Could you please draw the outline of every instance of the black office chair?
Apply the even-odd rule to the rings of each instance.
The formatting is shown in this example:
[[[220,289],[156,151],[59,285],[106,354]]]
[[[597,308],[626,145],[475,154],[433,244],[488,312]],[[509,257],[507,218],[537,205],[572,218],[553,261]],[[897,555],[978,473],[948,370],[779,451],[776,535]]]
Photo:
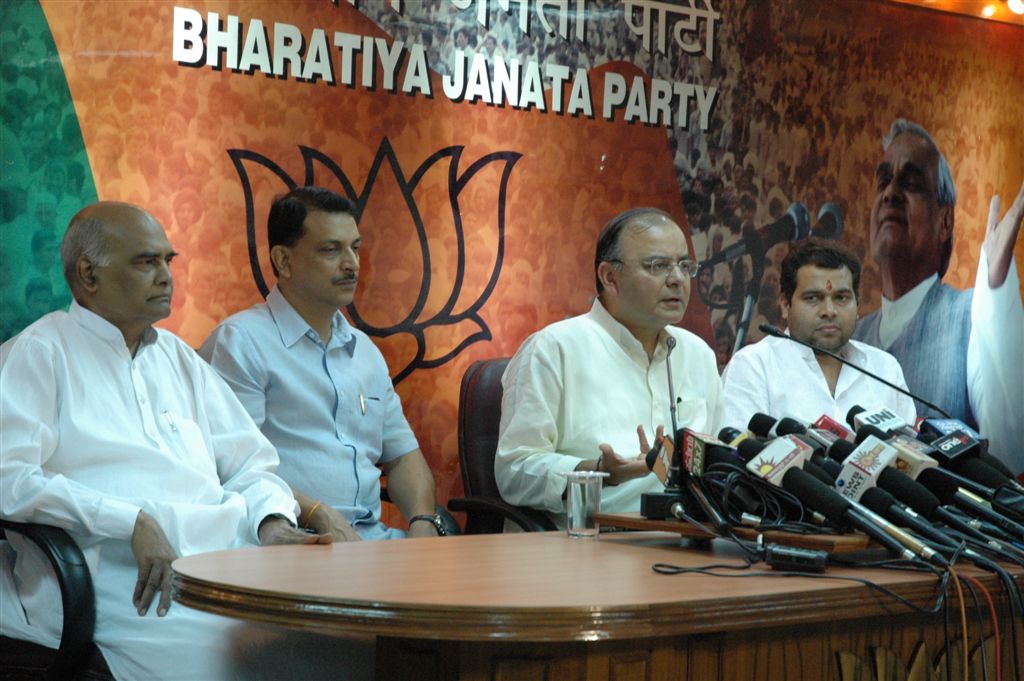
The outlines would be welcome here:
[[[39,547],[52,565],[60,587],[63,611],[63,627],[59,648],[55,650],[34,643],[6,637],[0,638],[0,681],[20,681],[29,679],[111,681],[113,677],[102,655],[93,643],[95,620],[95,598],[91,577],[82,551],[63,529],[45,525],[18,523],[0,519],[0,539],[6,538],[6,533],[18,533]]]
[[[494,476],[494,462],[497,446],[502,396],[501,377],[510,359],[498,358],[474,362],[467,370],[462,380],[460,394],[458,424],[459,453],[462,475],[466,496],[449,500],[448,509],[467,513],[466,534],[501,533],[507,519],[526,531],[544,531],[557,529],[551,519],[539,510],[512,505],[502,499]]]

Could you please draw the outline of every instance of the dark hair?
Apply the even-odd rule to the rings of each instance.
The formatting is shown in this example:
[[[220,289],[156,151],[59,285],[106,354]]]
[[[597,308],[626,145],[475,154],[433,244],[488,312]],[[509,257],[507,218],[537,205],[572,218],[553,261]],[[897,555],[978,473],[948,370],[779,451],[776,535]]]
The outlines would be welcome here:
[[[610,220],[602,229],[598,239],[595,256],[595,279],[597,294],[603,293],[604,288],[597,273],[599,265],[603,262],[611,262],[620,260],[621,256],[620,240],[623,230],[628,226],[632,227],[639,231],[647,230],[651,225],[645,219],[652,217],[661,217],[674,222],[674,218],[663,210],[650,207],[639,207],[622,212]]]
[[[854,253],[837,242],[819,238],[810,238],[794,245],[783,260],[780,269],[780,289],[788,303],[792,304],[792,298],[796,289],[798,272],[802,267],[810,265],[825,269],[839,269],[844,267],[851,271],[854,295],[859,299],[859,287],[861,271],[861,263]]]
[[[316,210],[335,213],[346,213],[356,218],[354,204],[348,199],[328,189],[312,186],[307,186],[294,189],[284,195],[276,197],[273,202],[268,217],[268,242],[271,249],[277,245],[293,247],[305,233],[304,222],[309,212]],[[278,275],[277,267],[272,263],[274,274]]]

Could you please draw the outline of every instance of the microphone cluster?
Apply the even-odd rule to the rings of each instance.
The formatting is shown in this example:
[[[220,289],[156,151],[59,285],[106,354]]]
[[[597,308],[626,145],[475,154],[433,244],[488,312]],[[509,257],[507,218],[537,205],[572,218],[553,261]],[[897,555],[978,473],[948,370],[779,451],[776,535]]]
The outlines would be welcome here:
[[[681,428],[674,441],[667,438],[650,453],[648,462],[666,485],[665,498],[658,504],[642,503],[642,513],[649,518],[678,517],[711,524],[719,534],[731,525],[810,532],[859,530],[896,556],[907,560],[920,559],[942,568],[960,554],[987,568],[996,560],[1024,564],[1024,488],[967,428],[951,430],[948,423],[925,423],[919,432],[886,409],[867,410],[854,406],[847,418],[849,428],[826,416],[813,423],[755,413],[745,431],[727,427],[714,437]]]

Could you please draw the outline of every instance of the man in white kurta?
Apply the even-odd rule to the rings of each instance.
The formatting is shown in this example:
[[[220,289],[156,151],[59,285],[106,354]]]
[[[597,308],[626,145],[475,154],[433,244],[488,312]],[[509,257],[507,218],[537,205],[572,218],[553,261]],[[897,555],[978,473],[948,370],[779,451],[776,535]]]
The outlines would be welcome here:
[[[599,239],[595,264],[599,294],[589,313],[551,325],[528,338],[510,362],[503,377],[503,401],[495,474],[502,496],[511,503],[544,510],[560,528],[566,525],[564,494],[567,470],[599,470],[610,473],[600,501],[603,512],[638,512],[641,493],[663,491],[663,485],[646,467],[647,436],[662,426],[671,433],[670,403],[666,362],[671,362],[679,426],[707,433],[715,424],[721,388],[713,351],[695,335],[672,325],[682,320],[690,292],[689,281],[695,270],[683,232],[669,216],[655,209],[633,209],[615,218],[605,227]],[[675,338],[675,346],[669,354],[666,340]]]
[[[789,417],[812,423],[824,414],[844,425],[850,408],[857,406],[867,409],[888,408],[912,426],[917,416],[912,398],[838,361],[791,340],[769,336],[756,343],[744,347],[733,356],[723,374],[723,404],[722,425],[744,430],[755,413],[763,413],[776,418]],[[899,362],[886,351],[849,339],[856,325],[861,264],[852,252],[831,241],[810,239],[791,249],[781,264],[779,303],[790,337],[823,348],[905,390],[906,384]]]
[[[294,527],[296,503],[288,486],[274,474],[278,457],[224,382],[179,338],[150,324],[170,312],[171,278],[168,266],[174,255],[156,219],[132,205],[101,203],[86,208],[73,219],[61,251],[75,300],[69,312],[53,312],[24,330],[4,348],[0,380],[0,513],[9,520],[53,525],[67,530],[84,551],[95,587],[97,616],[94,639],[115,677],[131,679],[232,679],[231,620],[170,604],[169,563],[177,556],[258,544],[307,542],[309,536]],[[56,647],[61,632],[60,591],[39,550],[14,534],[9,539],[16,554],[13,575],[3,579],[3,634]]]

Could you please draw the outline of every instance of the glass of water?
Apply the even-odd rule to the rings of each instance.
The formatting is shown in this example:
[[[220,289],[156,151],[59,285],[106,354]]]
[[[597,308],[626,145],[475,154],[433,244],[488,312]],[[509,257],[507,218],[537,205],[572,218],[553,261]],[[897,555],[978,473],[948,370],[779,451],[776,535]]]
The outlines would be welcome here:
[[[569,536],[579,538],[596,536],[599,532],[599,525],[593,516],[600,511],[600,500],[603,478],[609,477],[607,472],[589,471],[570,471],[565,473],[568,480],[567,501],[567,531]]]

